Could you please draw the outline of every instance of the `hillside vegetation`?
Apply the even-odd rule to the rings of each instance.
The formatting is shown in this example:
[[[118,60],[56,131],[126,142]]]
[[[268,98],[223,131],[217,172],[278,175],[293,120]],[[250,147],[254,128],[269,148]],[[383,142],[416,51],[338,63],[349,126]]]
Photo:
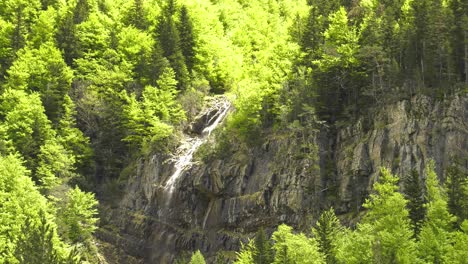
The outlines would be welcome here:
[[[123,190],[132,162],[150,153],[169,153],[175,149],[183,132],[203,106],[205,97],[224,93],[235,107],[222,130],[218,131],[216,144],[204,148],[203,156],[220,155],[229,144],[236,141],[246,147],[261,144],[266,135],[280,131],[299,129],[312,130],[323,124],[332,128],[348,124],[386,104],[420,95],[439,100],[456,95],[466,96],[468,79],[468,4],[462,0],[176,0],[1,0],[0,5],[0,263],[103,263],[93,235],[98,225],[98,201],[107,202]],[[273,245],[261,229],[256,239],[245,245],[238,255],[237,263],[460,263],[467,259],[468,235],[467,211],[468,185],[465,157],[461,157],[462,162],[454,163],[446,177],[436,177],[433,167],[427,167],[425,175],[415,175],[412,182],[414,191],[402,194],[397,184],[398,178],[385,169],[365,205],[366,212],[355,229],[343,228],[331,209],[322,214],[310,236],[294,233],[291,227],[281,225],[273,235]],[[203,257],[198,251],[192,259],[192,263],[202,263]]]

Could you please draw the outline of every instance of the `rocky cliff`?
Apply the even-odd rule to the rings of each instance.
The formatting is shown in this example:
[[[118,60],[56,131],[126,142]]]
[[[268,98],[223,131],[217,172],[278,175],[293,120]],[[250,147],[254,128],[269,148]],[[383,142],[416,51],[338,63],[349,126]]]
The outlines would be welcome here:
[[[457,96],[436,102],[427,97],[419,96],[411,99],[384,106],[350,124],[337,124],[333,127],[320,123],[307,127],[298,127],[272,133],[257,146],[250,147],[234,142],[209,154],[201,155],[195,164],[181,174],[174,192],[169,195],[163,188],[165,183],[174,172],[173,164],[167,155],[154,154],[139,161],[126,185],[124,194],[117,204],[103,208],[103,226],[98,234],[101,239],[114,245],[124,254],[133,256],[136,263],[170,263],[183,252],[199,249],[209,257],[209,261],[214,261],[216,252],[226,257],[233,257],[233,251],[239,250],[240,242],[251,236],[260,226],[272,230],[280,223],[288,223],[300,229],[307,229],[318,214],[325,207],[334,206],[343,218],[352,219],[359,210],[373,183],[377,180],[380,166],[390,167],[395,174],[404,175],[414,168],[421,172],[429,159],[434,159],[440,178],[454,157],[467,157],[468,119],[467,112],[468,96]],[[131,263],[127,260],[120,263]]]

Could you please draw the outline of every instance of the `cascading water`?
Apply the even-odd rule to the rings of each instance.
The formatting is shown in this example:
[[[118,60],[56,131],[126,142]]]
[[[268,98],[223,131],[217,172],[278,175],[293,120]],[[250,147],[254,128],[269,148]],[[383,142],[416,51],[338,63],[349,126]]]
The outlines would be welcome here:
[[[175,161],[174,165],[175,171],[169,178],[163,188],[167,191],[168,195],[166,203],[169,205],[178,180],[183,173],[185,171],[191,167],[193,163],[193,155],[200,146],[207,141],[212,132],[224,119],[227,115],[231,106],[230,102],[225,97],[219,97],[210,109],[215,112],[206,123],[204,128],[199,136],[190,136],[186,135],[176,153]]]

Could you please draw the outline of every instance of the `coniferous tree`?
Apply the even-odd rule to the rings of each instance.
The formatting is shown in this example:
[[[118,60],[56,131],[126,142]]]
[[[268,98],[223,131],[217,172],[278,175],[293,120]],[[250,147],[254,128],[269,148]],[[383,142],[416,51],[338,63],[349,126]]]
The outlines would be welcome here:
[[[404,178],[404,193],[407,200],[408,200],[407,207],[409,211],[409,218],[410,218],[414,233],[414,236],[417,237],[418,235],[425,216],[426,209],[424,205],[424,196],[422,183],[420,179],[419,174],[414,168],[409,175]]]
[[[185,5],[181,7],[180,14],[179,22],[178,31],[180,35],[180,41],[181,51],[185,59],[186,66],[188,71],[191,73],[195,63],[195,35],[194,37],[193,25],[187,8]]]
[[[279,226],[277,230],[273,233],[272,237],[274,241],[275,256],[274,263],[293,263],[316,264],[325,263],[325,257],[319,250],[317,242],[314,238],[308,238],[303,234],[292,234],[292,228],[284,224]]]
[[[468,175],[461,169],[459,165],[455,163],[450,166],[447,170],[446,175],[446,184],[448,199],[448,207],[451,213],[458,217],[458,223],[461,224],[464,220],[468,219]]]
[[[206,262],[203,256],[199,250],[197,250],[192,256],[189,264],[206,264]]]
[[[163,56],[168,59],[171,66],[174,70],[176,74],[176,78],[178,82],[178,87],[181,91],[188,87],[189,81],[189,76],[187,68],[181,48],[180,42],[180,38],[179,33],[172,15],[175,13],[175,3],[171,0],[165,10],[163,10],[162,14],[158,20],[157,31],[158,40],[161,47]]]
[[[44,211],[40,211],[38,223],[33,223],[31,218],[27,218],[23,227],[22,228],[22,235],[18,242],[15,252],[16,259],[22,263],[42,263],[59,264],[63,263],[55,245],[57,241],[54,241],[54,234],[55,230],[47,220]]]
[[[326,262],[330,264],[337,263],[336,256],[336,248],[335,243],[342,230],[341,224],[339,220],[336,216],[332,207],[328,210],[324,211],[321,215],[312,231],[318,243],[320,252],[326,256]]]
[[[72,12],[67,9],[61,18],[60,18],[58,22],[56,35],[55,37],[58,48],[63,52],[64,59],[67,65],[71,66],[74,60],[80,56],[79,52],[78,39],[76,35],[76,25],[75,25]]]
[[[427,212],[426,217],[421,229],[417,246],[419,257],[427,263],[443,263],[443,260],[451,248],[453,224],[456,219],[449,213],[445,191],[440,184],[436,174],[433,161],[431,161],[425,169],[426,177],[426,206]]]
[[[273,262],[274,258],[273,250],[272,245],[263,228],[260,228],[257,232],[253,244],[254,248],[252,256],[253,258],[253,263],[258,264],[269,264]]]
[[[338,260],[343,263],[415,263],[416,259],[414,254],[415,244],[412,238],[412,232],[408,215],[409,215],[403,195],[398,192],[398,178],[392,175],[389,170],[382,168],[379,181],[374,184],[374,191],[366,201],[364,207],[368,209],[365,216],[358,225],[357,230],[345,239],[342,247],[337,256]]]
[[[452,56],[454,63],[454,67],[455,75],[457,80],[463,82],[468,83],[468,26],[468,4],[463,0],[452,0],[448,2],[452,13],[452,22],[451,35],[450,39],[452,51]]]
[[[146,17],[147,11],[144,5],[144,4],[143,0],[134,0],[129,10],[126,18],[125,19],[127,24],[132,25],[141,30],[145,30],[148,28],[149,24]]]

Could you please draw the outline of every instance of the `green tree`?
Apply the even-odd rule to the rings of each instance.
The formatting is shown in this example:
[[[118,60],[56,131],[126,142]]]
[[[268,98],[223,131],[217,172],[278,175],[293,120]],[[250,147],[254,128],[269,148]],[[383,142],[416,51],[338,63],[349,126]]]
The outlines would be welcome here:
[[[444,258],[449,250],[452,240],[453,223],[455,222],[455,218],[449,213],[446,194],[442,186],[440,186],[435,170],[433,160],[426,167],[425,171],[426,175],[426,208],[427,212],[426,217],[421,229],[417,246],[419,257],[423,260],[430,263],[442,263]]]
[[[292,228],[284,224],[279,226],[277,231],[274,232],[272,237],[274,242],[274,248],[276,252],[274,263],[305,263],[303,264],[312,263],[316,264],[319,263],[325,263],[325,259],[324,255],[320,253],[317,242],[312,238],[308,238],[303,234],[296,234],[298,235],[292,233]]]
[[[204,264],[206,263],[204,258],[200,251],[198,249],[192,256],[189,264]]]
[[[460,165],[455,162],[455,163],[448,167],[446,174],[446,184],[448,199],[448,208],[452,214],[458,217],[458,223],[460,224],[466,219],[468,219],[468,174],[464,173]]]
[[[62,263],[73,264],[78,263],[78,257],[74,251],[70,251],[70,255],[67,257],[58,250],[57,245],[60,243],[57,239],[55,228],[46,217],[45,211],[39,211],[39,218],[37,223],[33,223],[32,218],[27,218],[22,228],[22,232],[14,254],[16,259],[21,263],[39,263],[62,264]]]
[[[13,25],[9,22],[4,20],[0,16],[0,81],[3,81],[5,76],[4,75],[6,71],[10,66],[14,57],[14,51],[11,44],[13,31],[14,29]]]
[[[38,160],[35,158],[39,155],[41,146],[48,140],[52,139],[56,134],[52,129],[51,124],[46,115],[39,96],[37,93],[27,95],[24,91],[7,89],[0,96],[0,106],[1,120],[5,139],[10,140],[15,151],[18,151],[25,159],[27,167],[35,172]],[[32,174],[36,181],[39,180]]]
[[[468,251],[466,250],[468,247],[468,220],[465,220],[461,225],[460,231],[455,232],[453,237],[454,243],[452,247],[450,247],[442,263],[453,264],[464,263],[468,257]]]
[[[274,253],[271,242],[267,236],[263,228],[260,228],[257,232],[255,237],[253,241],[253,246],[254,248],[252,256],[253,260],[253,263],[258,264],[269,264],[273,262],[274,258]]]
[[[241,250],[238,252],[237,253],[235,264],[250,264],[255,263],[254,260],[253,256],[255,248],[253,244],[253,241],[249,241],[249,243],[247,244],[241,244]]]
[[[69,91],[71,87],[71,83],[73,76],[71,69],[66,65],[59,50],[54,47],[52,43],[48,42],[42,44],[39,49],[26,49],[19,53],[18,58],[8,71],[8,77],[6,87],[13,89],[22,89],[31,92],[39,92],[47,115],[52,122],[57,123],[59,116],[62,112],[63,101],[65,96]]]
[[[57,23],[57,29],[55,37],[56,42],[59,49],[63,52],[64,56],[64,61],[70,66],[72,65],[74,60],[80,56],[79,51],[80,51],[78,39],[76,35],[76,26],[73,19],[73,14],[71,10],[66,9],[60,16]]]
[[[69,241],[74,244],[79,243],[88,243],[92,239],[92,235],[97,228],[96,224],[98,220],[96,207],[98,203],[95,198],[94,194],[81,191],[78,187],[68,190],[64,208],[61,209],[60,216],[63,223],[62,227],[64,230],[62,231]]]
[[[196,45],[195,39],[192,21],[187,7],[185,5],[181,7],[178,27],[178,31],[180,35],[180,45],[181,51],[185,59],[186,66],[188,71],[191,73],[195,63],[195,43]]]
[[[357,230],[347,237],[337,256],[340,263],[415,263],[416,260],[414,254],[415,244],[412,238],[412,232],[409,219],[409,215],[403,195],[398,192],[398,178],[392,175],[388,169],[382,168],[379,181],[374,184],[374,191],[366,201],[364,207],[368,210],[361,223],[358,224]]]
[[[404,178],[404,193],[407,200],[408,200],[407,207],[409,211],[409,215],[413,229],[414,233],[414,237],[417,237],[421,228],[426,212],[422,183],[419,177],[419,174],[414,168],[409,175]]]
[[[332,207],[328,210],[324,211],[321,215],[312,231],[318,243],[320,252],[326,257],[326,263],[337,263],[336,256],[336,241],[341,234],[342,228],[341,224],[339,220],[336,216]]]
[[[29,176],[29,172],[23,165],[21,159],[14,155],[2,156],[0,158],[0,204],[3,204],[0,208],[0,246],[0,263],[64,263],[68,249],[60,242],[55,229],[55,224],[52,222],[53,218],[47,212],[49,208],[46,198],[41,195],[37,189]]]
[[[25,46],[31,28],[37,18],[38,11],[41,9],[41,2],[38,0],[5,0],[0,3],[0,16],[6,19],[6,21],[11,22],[14,28],[12,33],[11,43],[11,47],[15,53],[16,52]]]
[[[143,100],[142,104],[145,112],[150,115],[156,115],[161,120],[168,123],[176,124],[185,119],[185,113],[180,104],[176,101],[178,92],[176,89],[177,82],[175,78],[175,72],[168,66],[163,72],[157,82],[157,88],[146,86],[142,94]]]
[[[189,77],[187,68],[180,44],[180,37],[175,23],[169,11],[165,10],[158,20],[157,30],[156,34],[157,36],[163,52],[163,56],[167,58],[171,66],[174,70],[178,81],[178,88],[182,90],[188,87]],[[170,9],[170,6],[166,8],[166,9]]]
[[[149,26],[149,22],[146,17],[147,17],[147,9],[144,4],[144,0],[133,0],[132,3],[123,20],[128,25],[132,25],[136,28],[142,30],[146,30]]]

